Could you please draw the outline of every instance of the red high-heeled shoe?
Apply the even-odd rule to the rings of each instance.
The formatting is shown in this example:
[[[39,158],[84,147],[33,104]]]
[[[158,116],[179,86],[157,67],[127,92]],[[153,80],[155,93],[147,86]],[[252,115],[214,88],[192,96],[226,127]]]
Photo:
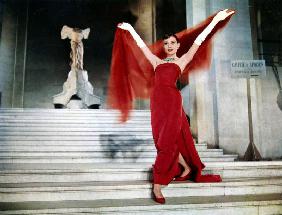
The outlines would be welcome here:
[[[160,204],[165,204],[165,198],[163,197],[159,197],[161,198],[156,197],[156,196],[152,190],[152,197],[154,201]]]
[[[191,176],[192,171],[191,171],[186,175],[181,177],[177,177],[173,180],[176,181],[184,181],[190,178]]]

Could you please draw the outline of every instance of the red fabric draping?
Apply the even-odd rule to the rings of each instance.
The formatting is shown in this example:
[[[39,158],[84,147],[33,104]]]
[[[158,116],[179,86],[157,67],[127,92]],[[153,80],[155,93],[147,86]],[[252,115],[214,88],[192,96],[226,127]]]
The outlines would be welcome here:
[[[117,109],[121,111],[121,121],[126,121],[129,116],[129,112],[133,107],[133,102],[135,98],[149,98],[154,81],[154,74],[153,67],[145,57],[142,51],[138,46],[128,31],[118,28],[116,29],[114,43],[112,53],[112,58],[110,76],[108,86],[107,104],[109,108]],[[180,80],[183,83],[187,82],[189,73],[209,68],[211,60],[212,44],[212,40],[215,34],[224,28],[231,18],[231,16],[226,19],[218,23],[199,48],[193,59],[186,67],[181,75]],[[203,31],[212,20],[216,13],[196,26],[182,31],[176,34],[181,44],[176,56],[180,57],[189,50],[197,36]],[[162,59],[166,57],[161,39],[150,46],[149,47],[153,53]]]

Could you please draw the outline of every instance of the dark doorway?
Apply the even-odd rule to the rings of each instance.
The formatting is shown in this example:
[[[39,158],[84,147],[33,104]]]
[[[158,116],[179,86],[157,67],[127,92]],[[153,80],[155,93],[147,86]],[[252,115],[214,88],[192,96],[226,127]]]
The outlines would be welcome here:
[[[34,107],[48,107],[52,108],[52,96],[61,92],[64,81],[66,81],[67,75],[70,69],[69,65],[70,41],[60,39],[60,32],[63,26],[66,25],[83,29],[90,28],[90,33],[87,40],[83,40],[84,46],[84,69],[88,71],[89,80],[94,86],[94,94],[104,99],[106,95],[107,83],[111,59],[111,54],[115,30],[118,23],[123,21],[133,23],[138,19],[131,12],[129,6],[129,1],[125,0],[112,1],[108,0],[30,0],[29,4],[27,40],[27,53],[26,66],[25,89],[25,107],[29,108]]]
[[[186,19],[186,0],[157,0],[156,3],[156,33],[157,39],[162,39],[163,35],[167,33],[176,33],[182,30],[187,28]]]

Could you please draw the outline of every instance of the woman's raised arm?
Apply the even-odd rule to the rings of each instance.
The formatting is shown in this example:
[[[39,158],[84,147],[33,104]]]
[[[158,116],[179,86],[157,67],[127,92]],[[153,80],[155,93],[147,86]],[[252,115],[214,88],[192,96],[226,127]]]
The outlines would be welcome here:
[[[228,11],[228,9],[226,9],[217,13],[217,14],[213,19],[209,25],[203,30],[203,32],[198,35],[193,44],[190,48],[187,53],[186,53],[179,59],[179,63],[178,63],[182,71],[184,70],[184,69],[187,65],[193,58],[198,49],[202,43],[210,33],[212,30],[217,24],[219,22],[225,19],[229,16],[233,14],[235,12],[232,10]]]
[[[130,33],[135,41],[136,41],[137,45],[141,49],[145,56],[155,69],[155,68],[160,60],[156,55],[154,55],[141,38],[134,29],[129,23],[122,23],[117,26],[120,28],[126,30]]]

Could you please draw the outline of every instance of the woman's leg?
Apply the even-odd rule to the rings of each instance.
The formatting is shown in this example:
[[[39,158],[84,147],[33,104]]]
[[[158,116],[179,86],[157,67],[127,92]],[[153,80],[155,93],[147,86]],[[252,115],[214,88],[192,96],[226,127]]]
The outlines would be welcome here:
[[[191,170],[191,169],[186,162],[180,152],[179,154],[179,163],[183,166],[184,170],[180,176],[181,177],[186,176]]]
[[[154,184],[153,186],[153,190],[154,194],[156,197],[157,198],[164,198],[164,197],[161,191],[161,185],[159,184]]]

